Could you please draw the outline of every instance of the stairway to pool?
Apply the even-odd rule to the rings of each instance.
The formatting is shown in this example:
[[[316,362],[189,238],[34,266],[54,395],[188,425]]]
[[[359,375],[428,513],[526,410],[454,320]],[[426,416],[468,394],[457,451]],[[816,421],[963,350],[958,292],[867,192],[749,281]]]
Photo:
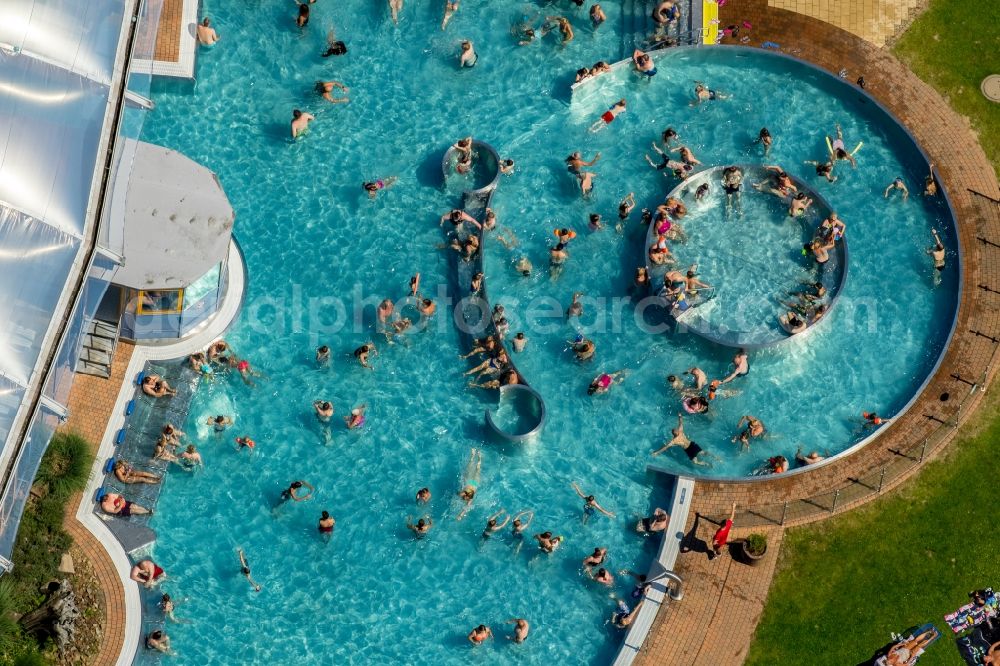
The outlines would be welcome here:
[[[676,45],[696,45],[702,43],[703,5],[706,0],[675,0],[681,10],[681,17],[677,24],[669,27],[666,34],[667,39],[654,43],[650,40],[655,30],[655,24],[651,17],[653,9],[662,0],[623,0],[621,14],[621,32],[622,38],[621,59],[630,58],[635,48],[649,50]]]

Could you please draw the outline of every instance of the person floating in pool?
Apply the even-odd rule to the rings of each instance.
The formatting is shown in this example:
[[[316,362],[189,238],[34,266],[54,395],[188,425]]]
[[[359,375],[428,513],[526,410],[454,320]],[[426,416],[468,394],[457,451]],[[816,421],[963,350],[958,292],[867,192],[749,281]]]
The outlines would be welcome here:
[[[399,12],[403,9],[403,0],[388,0],[388,2],[393,22],[398,25]]]
[[[349,91],[348,87],[337,81],[317,81],[315,87],[316,92],[324,99],[331,103],[347,103],[351,100],[346,96]],[[346,95],[344,97],[334,97],[333,93],[334,89],[339,89]]]
[[[493,634],[490,628],[485,625],[481,624],[470,632],[467,639],[474,645],[480,645],[488,639],[493,637]]]
[[[290,500],[297,502],[305,501],[311,498],[315,490],[313,486],[306,481],[296,480],[291,483],[288,488],[284,490],[280,493],[278,502],[276,506],[280,506]],[[302,491],[305,487],[305,492]]]
[[[426,535],[433,525],[432,519],[428,516],[418,519],[416,523],[412,523],[412,516],[407,516],[407,528],[411,530],[414,534],[415,538],[419,539]]]
[[[514,516],[512,522],[511,534],[512,538],[516,544],[515,550],[515,554],[519,552],[523,543],[525,531],[527,530],[533,520],[534,514],[532,510],[523,510]]]
[[[370,356],[377,354],[377,350],[373,342],[368,342],[354,350],[353,354],[361,366],[367,369],[373,369],[373,367],[370,363]]]
[[[652,516],[646,517],[641,517],[637,522],[635,527],[636,531],[642,534],[648,534],[658,532],[665,530],[669,522],[670,517],[664,509],[658,507],[654,509]]]
[[[295,139],[305,135],[308,131],[309,123],[316,118],[311,114],[295,108],[292,113],[293,118],[290,125],[292,138]]]
[[[582,157],[580,151],[575,151],[565,159],[565,163],[569,172],[578,176],[582,167],[591,167],[600,159],[601,153],[597,152],[592,160],[586,162]]]
[[[370,200],[376,199],[378,192],[382,190],[390,187],[397,181],[397,177],[392,176],[381,179],[377,179],[373,181],[367,181],[363,183],[362,188],[367,194]]]
[[[244,552],[242,548],[238,548],[238,553],[241,569],[241,573],[247,580],[256,593],[262,589],[260,585],[253,580],[250,568]]]
[[[472,448],[470,454],[470,456],[462,476],[462,485],[461,489],[458,493],[459,498],[464,502],[464,506],[455,520],[462,520],[471,507],[477,491],[480,480],[482,461],[482,452],[477,448]]]
[[[936,230],[932,228],[932,232],[935,242],[933,246],[927,249],[926,253],[932,257],[935,271],[935,280],[939,283],[941,274],[944,270],[946,265],[945,261],[946,255],[946,250]]]
[[[593,133],[602,129],[614,121],[618,116],[626,111],[626,99],[620,99],[606,111],[590,126],[589,131]]]
[[[698,414],[707,412],[709,408],[709,402],[706,397],[699,395],[689,396],[682,400],[682,407],[687,413]]]
[[[625,376],[625,371],[621,370],[613,373],[603,373],[594,378],[590,384],[587,393],[592,396],[607,393],[612,386],[623,381]]]
[[[511,519],[511,516],[507,514],[506,510],[501,508],[498,512],[489,517],[486,525],[482,534],[482,539],[487,540],[494,534],[504,528]],[[499,520],[501,516],[504,516],[502,521]]]
[[[616,609],[613,613],[611,619],[612,624],[617,628],[624,629],[630,626],[642,606],[644,599],[639,601],[634,608],[630,609],[625,601],[618,599]]]
[[[236,449],[237,451],[248,450],[252,454],[255,448],[256,444],[254,440],[248,436],[244,436],[240,437],[236,437],[235,442],[237,446]]]
[[[461,47],[459,63],[460,68],[470,68],[475,66],[478,61],[478,55],[475,50],[473,44],[470,40],[463,40],[461,43]]]
[[[905,202],[908,199],[909,193],[907,186],[901,177],[897,176],[884,190],[884,198],[887,198],[893,190],[899,190],[903,192],[902,197]]]
[[[816,171],[816,174],[825,178],[828,182],[832,183],[836,181],[837,177],[833,175],[834,161],[832,159],[822,162],[808,160],[803,163],[814,166]]]
[[[534,539],[538,542],[540,550],[547,554],[552,554],[561,544],[566,539],[562,536],[553,536],[552,532],[548,531],[534,535]]]
[[[324,424],[328,423],[334,414],[333,406],[331,402],[323,400],[315,400],[313,405],[316,416],[319,422]]]
[[[211,25],[209,17],[205,16],[197,28],[197,37],[200,44],[207,47],[212,47],[218,42],[220,38],[215,29]]]
[[[934,174],[934,164],[929,164],[929,173],[925,178],[923,196],[936,196],[938,189]]]
[[[758,134],[758,138],[754,141],[754,145],[762,145],[764,149],[764,156],[767,157],[773,144],[773,139],[767,127],[763,127]]]
[[[721,384],[729,383],[738,377],[745,376],[749,373],[749,364],[747,351],[741,348],[734,357],[732,363],[733,371],[725,378],[721,380]]]
[[[710,101],[728,99],[728,96],[718,91],[709,89],[701,82],[696,82],[694,90],[695,100],[690,104],[694,106],[706,101]]]
[[[444,31],[447,25],[457,10],[458,12],[460,1],[456,0],[453,2],[446,0],[445,2],[443,19],[441,25],[441,30]]]
[[[635,49],[632,56],[632,60],[636,71],[646,76],[648,81],[657,74],[657,69],[651,57],[646,53],[639,49]]]
[[[307,26],[310,18],[310,10],[308,3],[297,0],[298,8],[298,13],[296,19],[296,27],[303,28]]]
[[[854,168],[858,167],[854,156],[862,146],[864,142],[859,142],[852,152],[847,152],[840,123],[835,125],[836,134],[836,138],[826,137],[831,162],[835,162],[839,160],[849,161]]]
[[[322,57],[339,56],[347,54],[347,48],[345,43],[336,39],[335,31],[331,29],[327,34],[327,48],[321,55]]]
[[[880,416],[874,412],[862,411],[862,417],[864,420],[864,427],[873,429],[889,423],[891,419],[885,418]]]
[[[524,642],[528,636],[530,628],[529,622],[522,618],[510,618],[506,622],[514,624],[514,636],[508,636],[508,639],[519,644]]]
[[[742,201],[741,197],[743,174],[742,170],[736,166],[726,166],[723,171],[722,183],[727,199],[727,214],[732,210],[735,203],[737,209],[742,213]]]
[[[813,199],[808,197],[804,192],[799,192],[789,199],[788,215],[793,218],[801,217],[807,212],[810,206],[814,203]]]
[[[594,515],[596,510],[609,517],[615,517],[615,514],[605,509],[596,501],[595,496],[585,494],[574,481],[571,485],[578,495],[584,500],[584,504],[582,518],[582,522],[586,524],[590,516]]]
[[[795,458],[796,462],[804,466],[814,464],[823,460],[826,456],[820,455],[817,451],[813,451],[807,455],[803,455],[801,446],[796,450]]]
[[[321,516],[318,522],[317,527],[321,539],[325,542],[329,542],[332,537],[335,526],[335,520],[329,513],[329,512],[325,510],[321,512]]]
[[[798,190],[786,172],[779,166],[768,165],[763,168],[771,173],[770,180],[758,183],[754,183],[753,187],[758,190],[767,192],[781,198],[786,198],[791,196]]]
[[[596,30],[608,19],[600,4],[596,3],[591,6],[589,12],[589,16],[591,20],[593,30]]]
[[[344,417],[345,424],[348,429],[360,429],[365,423],[366,419],[365,415],[366,407],[365,405],[361,405],[351,410],[350,414]]]
[[[659,455],[671,448],[676,446],[681,448],[694,465],[710,467],[713,461],[706,459],[716,457],[688,438],[684,432],[683,419],[683,414],[678,412],[678,422],[676,427],[671,430],[672,438],[659,449],[652,452],[653,457]],[[642,531],[657,531],[642,524]],[[666,527],[665,521],[659,529]]]
[[[317,348],[315,356],[315,362],[320,366],[328,365],[331,357],[329,346],[323,345]]]

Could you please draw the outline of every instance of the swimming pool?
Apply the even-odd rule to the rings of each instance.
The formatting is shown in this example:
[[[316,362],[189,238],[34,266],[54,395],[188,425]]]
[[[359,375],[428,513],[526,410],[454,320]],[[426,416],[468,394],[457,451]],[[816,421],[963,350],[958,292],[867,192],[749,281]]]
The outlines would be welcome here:
[[[764,124],[777,138],[768,162],[781,164],[820,191],[848,223],[852,276],[830,321],[807,339],[753,355],[751,376],[731,385],[737,394],[714,403],[710,414],[688,418],[687,433],[724,460],[711,469],[694,469],[676,449],[656,459],[688,474],[744,476],[770,454],[792,455],[799,444],[836,453],[860,438],[859,411],[893,412],[906,404],[934,365],[951,328],[957,292],[957,257],[935,286],[926,254],[932,224],[955,246],[945,206],[918,197],[925,166],[907,137],[846,88],[784,58],[711,49],[675,52],[648,84],[614,72],[568,96],[571,71],[620,53],[617,7],[608,4],[609,21],[593,36],[574,18],[578,37],[564,50],[550,40],[517,49],[508,34],[521,12],[463,5],[444,34],[437,8],[407,4],[398,30],[381,3],[316,3],[309,28],[297,31],[289,7],[205,3],[224,41],[200,58],[197,85],[159,84],[143,138],[181,151],[216,171],[237,212],[237,232],[248,261],[249,283],[242,319],[227,338],[268,377],[252,389],[234,378],[202,386],[185,429],[204,451],[205,471],[170,475],[152,524],[160,536],[154,556],[172,577],[165,589],[183,600],[176,614],[193,622],[167,626],[183,663],[293,661],[317,663],[606,662],[621,638],[606,623],[614,604],[605,589],[581,575],[579,563],[596,545],[609,547],[611,568],[645,571],[656,544],[633,533],[634,516],[666,503],[666,491],[643,469],[666,436],[679,405],[663,378],[697,364],[714,377],[726,372],[731,352],[695,337],[645,333],[624,296],[644,252],[638,209],[654,206],[672,186],[641,154],[666,126],[674,126],[706,165],[761,160],[750,143]],[[485,257],[491,297],[531,339],[517,366],[546,400],[548,422],[539,441],[528,447],[484,445],[483,410],[494,404],[488,392],[466,389],[459,334],[444,313],[430,330],[389,346],[372,331],[374,303],[406,294],[408,277],[419,270],[428,296],[454,291],[452,263],[440,245],[439,215],[458,204],[458,191],[441,189],[440,158],[448,143],[471,133],[518,161],[514,175],[502,179],[493,202],[500,222],[520,241],[512,251],[490,239]],[[500,508],[536,510],[532,533],[548,529],[569,539],[549,558],[528,545],[517,554],[507,534],[483,544],[479,536],[486,518]],[[823,156],[827,134],[839,120],[850,145],[864,139],[857,170],[838,168],[838,183],[821,183],[802,162]],[[470,447],[485,446],[482,484],[471,516],[458,523],[453,499]],[[333,400],[338,416],[361,402],[368,405],[368,425],[359,432],[335,427],[328,443],[310,411],[316,398]],[[602,153],[593,201],[582,201],[561,160],[576,149]],[[430,537],[415,543],[404,525],[421,514],[412,496],[422,485],[432,488],[435,527]],[[553,281],[545,268],[553,227],[576,228],[565,272]],[[742,455],[730,441],[740,415],[761,417],[771,434]],[[276,495],[295,478],[317,485],[316,499],[271,512]],[[574,480],[617,515],[582,524]],[[597,345],[597,360],[578,366],[565,348],[581,325]],[[330,106],[311,91],[318,77],[349,85],[351,104]],[[520,647],[503,640],[503,621],[516,615],[533,621],[533,638]],[[624,369],[629,375],[607,395],[588,397],[585,388],[597,372]],[[286,137],[292,107],[317,115],[309,136],[293,143]],[[588,134],[590,123],[623,94],[629,110],[601,133]],[[732,95],[732,99],[689,107],[694,78]],[[474,39],[481,61],[469,72],[455,68],[458,38]],[[471,653],[464,634],[482,621],[492,626],[499,640]],[[349,352],[371,338],[381,343],[373,372],[358,367]],[[207,415],[235,413],[237,427],[217,441],[203,424]],[[881,190],[897,173],[911,182],[911,201],[883,200]],[[621,235],[614,230],[617,202],[633,190],[639,204]],[[330,23],[350,49],[343,58],[319,58]],[[235,549],[244,548],[264,591],[254,594],[238,571]],[[314,524],[324,508],[338,519],[332,543],[318,541]],[[575,290],[586,293],[584,317],[572,326],[561,315]],[[389,176],[400,180],[369,202],[360,182]],[[254,456],[236,452],[230,438],[245,433],[259,442]],[[332,368],[317,368],[312,352],[319,343],[332,346]],[[512,264],[523,252],[536,264],[532,278],[522,278]],[[602,212],[610,228],[588,231],[589,212]],[[614,593],[626,597],[631,587],[621,576]],[[354,328],[355,305],[366,300],[359,327]]]

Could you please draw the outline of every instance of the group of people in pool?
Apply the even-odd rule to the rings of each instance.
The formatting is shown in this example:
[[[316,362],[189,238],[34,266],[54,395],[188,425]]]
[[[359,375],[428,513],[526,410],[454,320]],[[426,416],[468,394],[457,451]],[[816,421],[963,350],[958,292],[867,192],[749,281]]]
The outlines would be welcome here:
[[[487,518],[481,537],[483,543],[491,540],[510,524],[510,534],[515,553],[519,553],[535,514],[530,508],[511,514],[501,508]],[[474,447],[462,473],[457,496],[462,505],[455,520],[463,520],[472,507],[481,483],[482,452]],[[616,597],[616,607],[611,616],[611,623],[618,628],[627,628],[634,619],[649,586],[645,575],[622,569],[619,575],[627,575],[637,580],[630,593],[631,598],[639,601],[633,609]],[[609,588],[614,588],[616,578],[606,567],[608,548],[595,546],[592,553],[582,560],[582,569],[585,575],[596,582]],[[597,512],[613,519],[616,515],[601,505],[594,495],[586,493],[574,481],[570,486],[583,501],[582,521],[585,525]],[[651,534],[665,531],[670,516],[661,508],[656,508],[650,517],[639,517],[634,529],[641,534]],[[537,543],[539,553],[551,555],[565,542],[565,537],[547,530],[531,536]],[[416,539],[422,539],[430,533],[436,522],[427,512],[415,521],[412,515],[407,516],[406,525]],[[481,624],[469,632],[468,640],[478,646],[494,635],[488,625]],[[511,639],[522,643],[528,636],[529,624],[524,618],[511,618],[508,622],[515,624],[515,634]],[[415,500],[418,505],[427,505],[433,497],[429,488],[425,487],[417,491]]]

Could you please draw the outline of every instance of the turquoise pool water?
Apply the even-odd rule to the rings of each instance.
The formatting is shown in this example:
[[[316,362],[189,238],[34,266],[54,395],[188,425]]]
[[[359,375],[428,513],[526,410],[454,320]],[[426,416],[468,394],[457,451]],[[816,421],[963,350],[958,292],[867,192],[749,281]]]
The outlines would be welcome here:
[[[692,337],[644,333],[624,296],[645,251],[638,210],[654,206],[673,185],[641,158],[666,125],[673,126],[706,164],[760,159],[749,144],[762,124],[777,138],[771,158],[814,184],[849,223],[853,276],[829,324],[803,343],[753,355],[751,376],[733,384],[736,395],[716,402],[708,415],[688,419],[688,433],[724,460],[702,474],[745,475],[770,454],[792,454],[799,444],[835,453],[856,442],[861,409],[892,413],[906,403],[932,367],[950,327],[956,294],[956,256],[936,287],[925,251],[935,224],[953,246],[945,209],[918,197],[924,168],[911,144],[854,95],[785,60],[716,50],[676,52],[648,85],[622,73],[606,75],[571,100],[567,88],[577,67],[620,55],[618,8],[608,2],[609,21],[594,35],[575,13],[576,40],[564,49],[550,39],[519,49],[508,32],[522,11],[464,4],[443,33],[438,7],[407,3],[398,29],[382,3],[318,2],[304,32],[293,27],[293,6],[210,2],[204,5],[223,39],[200,56],[197,85],[160,84],[143,138],[181,151],[216,171],[237,212],[237,231],[251,275],[243,316],[227,337],[266,376],[249,388],[236,378],[202,386],[185,429],[204,452],[206,470],[168,477],[153,524],[159,535],[154,557],[167,571],[183,624],[168,625],[180,663],[607,663],[621,638],[608,624],[613,593],[583,576],[579,562],[596,546],[609,547],[611,569],[646,570],[657,543],[634,534],[635,517],[667,502],[662,481],[645,473],[649,452],[663,441],[680,405],[663,378],[697,364],[714,377],[725,373],[731,353]],[[516,364],[546,400],[549,421],[540,441],[524,448],[484,445],[483,411],[494,404],[488,392],[466,388],[460,338],[449,316],[403,343],[388,345],[373,330],[375,302],[405,295],[410,274],[420,271],[425,294],[447,294],[453,269],[438,226],[438,216],[458,203],[458,187],[441,188],[441,158],[448,143],[471,133],[517,161],[516,173],[503,178],[493,204],[500,221],[520,242],[510,251],[489,239],[486,256],[490,295],[531,340]],[[555,556],[540,555],[529,543],[518,553],[507,534],[484,543],[479,538],[486,518],[499,509],[536,511],[532,529],[568,536]],[[825,135],[839,120],[851,145],[863,137],[858,170],[842,169],[834,186],[818,181],[801,161],[823,156]],[[470,448],[484,447],[480,493],[469,516],[459,523],[454,495]],[[575,149],[601,153],[594,199],[583,202],[561,161]],[[545,268],[553,227],[576,228],[565,273],[553,281]],[[772,434],[742,455],[729,440],[742,413],[760,416]],[[279,492],[296,478],[317,486],[314,499],[271,512]],[[582,524],[574,480],[618,516]],[[528,315],[566,307],[574,290],[592,296],[579,323]],[[565,348],[579,326],[597,343],[597,360],[579,366]],[[589,398],[585,388],[595,373],[626,368],[627,378],[607,395]],[[349,85],[351,103],[330,106],[311,91],[320,77]],[[692,109],[687,98],[694,78],[734,96]],[[516,615],[532,621],[532,638],[520,647],[503,640],[505,620]],[[586,130],[611,102],[624,95],[630,110],[599,134]],[[308,137],[292,143],[287,136],[292,107],[317,115]],[[329,441],[310,410],[318,397],[332,400],[337,413]],[[640,203],[621,234],[613,229],[618,199],[632,190]],[[915,192],[908,203],[882,200],[881,189],[899,173]],[[349,353],[370,338],[380,343],[374,372],[358,367]],[[472,71],[457,70],[457,41],[473,38],[481,61]],[[368,425],[352,433],[336,425],[351,406],[368,405]],[[240,574],[235,549],[243,547],[264,590],[254,594]],[[464,635],[478,623],[491,624],[498,640],[473,650]],[[203,424],[209,414],[235,414],[236,427],[218,439]],[[330,25],[350,48],[344,57],[319,58]],[[414,542],[404,523],[427,513],[436,521],[430,537]],[[324,508],[338,519],[331,543],[319,541],[314,525]],[[400,180],[369,202],[360,183],[389,175]],[[234,450],[234,435],[249,434],[259,443],[253,456]],[[317,368],[312,352],[319,343],[332,346],[332,366]],[[694,471],[680,451],[656,459],[685,473]],[[594,210],[603,214],[610,228],[590,233],[585,220]],[[529,279],[512,270],[522,252],[537,266]],[[435,497],[427,509],[414,506],[413,495],[426,485]],[[632,585],[621,575],[613,594],[627,597]],[[354,326],[355,303],[368,302]]]

